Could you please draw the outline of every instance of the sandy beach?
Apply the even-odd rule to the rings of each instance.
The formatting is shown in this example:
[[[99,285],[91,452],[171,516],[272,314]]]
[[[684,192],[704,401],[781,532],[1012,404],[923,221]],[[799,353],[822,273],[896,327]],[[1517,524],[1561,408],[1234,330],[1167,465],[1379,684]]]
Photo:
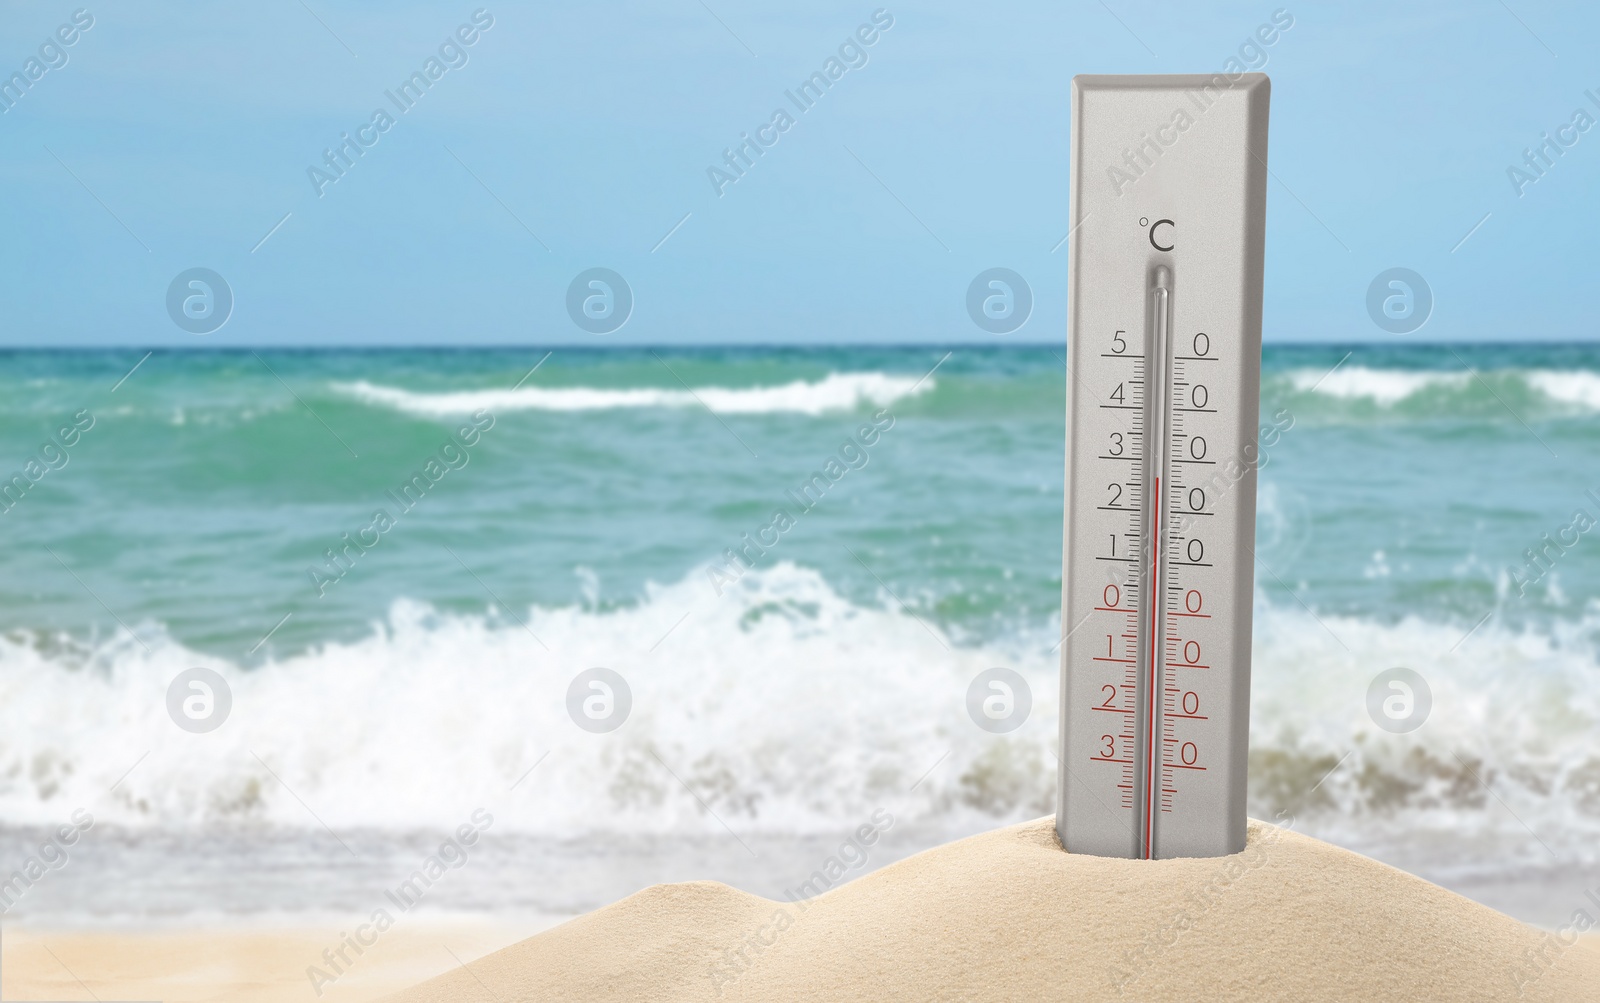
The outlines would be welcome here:
[[[1028,999],[1179,1001],[1300,1000],[1335,1001],[1600,1001],[1600,938],[1542,931],[1384,864],[1274,825],[1252,823],[1248,850],[1234,857],[1141,862],[1064,853],[1048,817],[957,841],[899,861],[802,902],[772,901],[713,881],[656,885],[579,918],[407,917],[337,967],[324,959],[323,950],[337,950],[349,924],[262,919],[154,930],[6,929],[0,959],[0,993],[7,999],[110,999],[430,1003],[503,1003],[510,1000],[656,1001],[913,999],[990,1001]],[[1575,888],[1571,910],[1600,911]]]
[[[527,937],[555,923],[554,919],[495,920],[462,918],[398,924],[317,994],[306,971],[314,964],[330,971],[321,952],[338,946],[346,926],[287,921],[223,923],[207,928],[180,927],[152,932],[117,930],[6,929],[0,954],[0,997],[9,1000],[93,1000],[232,1001],[236,1003],[278,1003],[282,1001],[349,1003],[372,1000],[458,967],[460,963]]]
[[[1252,822],[1248,849],[1235,857],[1138,862],[1063,853],[1049,817],[963,840],[916,855],[803,903],[775,902],[710,882],[656,886],[388,998],[394,1003],[471,1003],[518,999],[618,1001],[907,999],[993,1001],[1026,999],[1179,1001],[1300,1000],[1337,1001],[1571,1001],[1600,999],[1600,943],[1540,931],[1396,869],[1282,828]]]

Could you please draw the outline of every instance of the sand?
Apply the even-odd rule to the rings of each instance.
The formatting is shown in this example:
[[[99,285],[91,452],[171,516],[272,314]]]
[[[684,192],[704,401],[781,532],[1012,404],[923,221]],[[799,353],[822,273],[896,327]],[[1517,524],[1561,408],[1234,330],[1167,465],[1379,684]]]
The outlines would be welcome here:
[[[23,929],[8,920],[0,947],[0,999],[9,1000],[93,1001],[98,1000],[227,1001],[231,1003],[363,1003],[458,967],[458,962],[522,939],[559,921],[548,917],[411,920],[397,924],[318,997],[312,990],[306,971],[350,927],[289,919],[219,922],[206,929],[180,927],[158,930]]]
[[[525,1000],[576,1001],[1001,1000],[1276,1001],[1600,1001],[1600,942],[1538,931],[1421,879],[1286,829],[1252,822],[1248,849],[1235,857],[1144,862],[1065,854],[1048,817],[953,843],[898,862],[801,904],[772,902],[711,881],[655,886],[387,998],[393,1003],[508,1003]],[[1595,908],[1574,888],[1572,909]]]

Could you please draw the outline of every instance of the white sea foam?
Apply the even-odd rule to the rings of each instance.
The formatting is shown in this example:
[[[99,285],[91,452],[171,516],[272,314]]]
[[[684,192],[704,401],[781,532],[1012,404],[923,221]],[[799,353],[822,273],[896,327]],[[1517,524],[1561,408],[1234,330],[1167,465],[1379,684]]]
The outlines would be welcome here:
[[[1433,387],[1446,387],[1457,389],[1466,386],[1470,376],[1465,373],[1377,369],[1360,366],[1347,366],[1329,372],[1325,370],[1297,370],[1288,374],[1295,389],[1301,392],[1314,392],[1341,399],[1368,398],[1383,406],[1390,406],[1414,394]]]
[[[1376,369],[1350,365],[1329,373],[1325,370],[1299,369],[1286,374],[1294,389],[1346,400],[1366,399],[1388,408],[1417,394],[1433,389],[1464,390],[1470,387],[1472,376],[1466,372],[1452,372]],[[1508,377],[1521,379],[1533,390],[1555,402],[1591,412],[1600,411],[1600,373],[1582,370],[1511,370],[1483,374],[1490,380]]]
[[[1552,399],[1571,405],[1576,405],[1588,411],[1600,411],[1600,373],[1585,371],[1562,371],[1536,370],[1528,373],[1527,380],[1533,387]]]
[[[1568,865],[1600,859],[1600,667],[1593,639],[1600,630],[1600,605],[1592,604],[1582,617],[1536,630],[1506,629],[1492,619],[1477,629],[1407,617],[1392,625],[1290,609],[1261,609],[1258,601],[1252,707],[1252,745],[1278,761],[1252,767],[1257,811],[1297,802],[1311,806],[1310,832],[1350,846],[1391,845],[1433,867],[1470,867],[1473,858],[1501,870],[1548,867],[1555,857]],[[1432,709],[1423,726],[1408,734],[1391,734],[1375,725],[1366,708],[1366,690],[1379,672],[1399,666],[1420,672],[1431,691]]]
[[[853,410],[867,406],[885,407],[905,397],[927,393],[935,387],[935,380],[873,372],[834,373],[816,381],[797,380],[783,385],[731,388],[711,386],[688,389],[675,387],[608,388],[527,386],[514,389],[481,389],[444,392],[419,392],[362,381],[334,383],[334,388],[359,400],[413,414],[434,417],[468,414],[483,408],[495,413],[524,410],[574,411],[705,406],[720,414],[800,413],[810,415]]]
[[[970,760],[985,738],[962,716],[964,685],[999,657],[993,650],[947,653],[916,619],[844,601],[812,571],[783,566],[746,577],[719,599],[702,572],[654,593],[637,607],[601,612],[575,607],[531,610],[525,630],[513,621],[444,614],[405,600],[365,640],[320,648],[245,670],[155,639],[148,654],[126,638],[78,651],[0,638],[0,698],[29,726],[0,732],[0,814],[14,822],[48,823],[78,803],[113,822],[167,826],[227,820],[297,826],[363,826],[400,829],[449,824],[476,806],[487,806],[506,828],[563,835],[584,830],[707,832],[718,825],[683,784],[732,826],[790,831],[828,829],[904,792],[954,746],[956,762]],[[216,732],[192,736],[174,727],[164,705],[167,682],[190,665],[209,665],[230,681],[234,699],[232,717]],[[602,736],[583,732],[568,717],[565,694],[574,675],[595,665],[616,669],[633,689],[633,712],[622,729]],[[1039,654],[1027,671],[1041,696],[1028,731],[1049,734],[1053,661]],[[948,761],[918,795],[929,803],[955,782]]]
[[[967,648],[892,607],[850,603],[813,571],[786,564],[747,575],[719,599],[698,572],[626,609],[532,608],[525,628],[509,617],[447,614],[401,600],[367,638],[270,660],[250,670],[201,655],[141,627],[149,653],[125,636],[86,646],[13,636],[0,639],[0,696],[19,724],[0,732],[0,814],[13,824],[57,824],[80,805],[110,824],[182,829],[207,824],[404,831],[453,825],[478,806],[493,812],[498,830],[564,836],[587,832],[703,834],[833,832],[882,806],[899,815],[992,825],[1053,810],[1057,671],[1053,631]],[[1600,844],[1600,674],[1590,639],[1600,625],[1600,609],[1543,635],[1508,630],[1491,620],[1458,645],[1465,626],[1410,619],[1391,625],[1257,602],[1254,672],[1252,810],[1269,816],[1280,806],[1301,812],[1309,832],[1357,839],[1419,827],[1492,836],[1539,855],[1523,823],[1569,860],[1593,859]],[[965,690],[977,673],[998,665],[1017,669],[1033,687],[1033,714],[1018,733],[992,737],[966,718]],[[1421,730],[1398,737],[1379,730],[1366,714],[1365,691],[1377,672],[1399,665],[1420,671],[1433,689],[1433,713]],[[233,715],[215,733],[183,733],[167,717],[165,694],[172,677],[195,664],[216,668],[233,687]],[[577,728],[567,713],[566,690],[577,673],[598,665],[620,672],[632,689],[633,711],[619,731],[594,735]]]

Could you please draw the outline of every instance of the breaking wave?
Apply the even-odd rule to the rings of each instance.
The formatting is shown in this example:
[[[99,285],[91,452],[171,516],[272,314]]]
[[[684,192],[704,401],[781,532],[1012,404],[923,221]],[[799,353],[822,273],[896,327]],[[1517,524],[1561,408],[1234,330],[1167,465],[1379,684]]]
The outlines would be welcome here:
[[[19,634],[0,639],[0,697],[27,726],[0,733],[0,810],[13,824],[56,824],[78,806],[117,826],[215,826],[405,830],[452,825],[477,806],[489,808],[504,829],[557,836],[589,832],[703,833],[708,831],[832,832],[879,807],[966,826],[1036,816],[1053,810],[1057,670],[1053,627],[965,646],[894,606],[851,603],[813,570],[782,564],[746,576],[719,598],[700,571],[625,608],[569,606],[461,616],[403,599],[360,641],[322,645],[249,668],[200,655],[142,625],[149,652],[125,635],[87,641]],[[1488,622],[1460,644],[1466,624],[1325,617],[1257,601],[1252,732],[1252,812],[1265,818],[1287,808],[1319,835],[1466,831],[1541,855],[1528,830],[1570,859],[1594,859],[1600,844],[1600,608],[1548,633],[1522,633]],[[966,717],[965,689],[981,670],[1014,667],[1033,688],[1033,713],[1019,732],[994,737]],[[1433,713],[1418,732],[1391,736],[1367,717],[1366,689],[1377,672],[1400,665],[1421,672],[1433,691]],[[229,682],[234,707],[222,728],[199,736],[175,728],[165,706],[169,682],[190,666],[212,667]],[[567,711],[567,689],[578,673],[599,665],[621,673],[632,693],[632,711],[617,731],[595,735],[577,727]]]
[[[495,413],[528,410],[569,412],[626,409],[697,407],[703,405],[720,414],[762,414],[791,413],[812,415],[887,406],[902,398],[927,393],[936,386],[933,378],[921,379],[878,372],[834,373],[816,381],[799,380],[777,386],[738,388],[708,386],[691,389],[684,387],[603,388],[582,386],[419,392],[362,381],[334,383],[334,389],[358,400],[425,417],[455,416],[485,409]]]

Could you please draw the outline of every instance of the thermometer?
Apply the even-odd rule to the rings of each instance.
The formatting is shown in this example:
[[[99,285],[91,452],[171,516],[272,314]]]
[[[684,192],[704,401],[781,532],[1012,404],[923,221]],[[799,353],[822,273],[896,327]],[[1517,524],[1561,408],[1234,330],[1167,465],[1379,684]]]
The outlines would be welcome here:
[[[1226,855],[1244,849],[1250,665],[1269,81],[1263,74],[1076,76],[1073,87],[1068,390],[1060,758],[1056,826],[1068,852],[1141,859]]]

